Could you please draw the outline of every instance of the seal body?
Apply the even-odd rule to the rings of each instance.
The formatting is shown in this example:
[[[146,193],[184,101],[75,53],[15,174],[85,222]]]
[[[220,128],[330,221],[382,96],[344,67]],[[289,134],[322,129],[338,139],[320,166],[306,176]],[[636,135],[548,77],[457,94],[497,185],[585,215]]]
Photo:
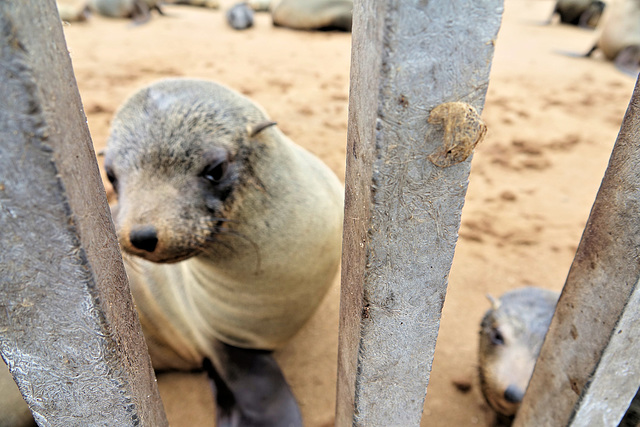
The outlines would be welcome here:
[[[277,26],[281,26],[301,30],[336,30],[351,31],[352,19],[353,0],[282,0],[271,6],[273,23]]]
[[[265,12],[269,11],[273,3],[272,0],[248,0],[247,3],[255,12]]]
[[[640,0],[617,0],[611,4],[605,17],[600,36],[594,47],[586,56],[590,55],[594,50],[599,49],[607,59],[614,61],[617,67],[628,73],[633,74],[637,73],[640,66]]]
[[[145,22],[150,19],[150,11],[154,9],[161,13],[160,5],[160,0],[89,0],[88,5],[89,9],[94,12],[107,17],[116,18],[130,18],[139,23]]]
[[[557,0],[553,14],[558,13],[561,22],[587,28],[595,28],[600,20],[606,5],[603,1],[595,0]]]
[[[482,393],[488,403],[495,411],[504,416],[514,416],[523,397],[531,376],[545,336],[551,321],[559,294],[551,291],[532,287],[527,287],[505,293],[498,301],[493,300],[492,308],[485,313],[481,323],[479,346],[479,374]]]
[[[167,79],[138,91],[115,114],[105,156],[105,168],[118,196],[118,204],[112,211],[134,298],[155,369],[195,369],[209,359],[222,381],[217,390],[229,388],[236,401],[254,392],[264,384],[277,383],[276,391],[283,389],[284,378],[266,354],[286,343],[316,310],[336,275],[340,260],[344,189],[333,172],[317,158],[287,138],[268,118],[265,112],[249,99],[221,85],[203,80]],[[279,423],[246,421],[228,425],[289,425],[286,417]],[[268,412],[272,409],[250,408],[246,413]],[[262,403],[261,396],[255,396],[246,406]],[[256,374],[255,365],[264,366],[266,373]],[[264,396],[274,395],[274,389],[265,388]]]
[[[57,1],[56,4],[58,11],[60,17],[63,22],[83,22],[87,21],[90,15],[90,10],[84,1],[82,2],[67,2]]]

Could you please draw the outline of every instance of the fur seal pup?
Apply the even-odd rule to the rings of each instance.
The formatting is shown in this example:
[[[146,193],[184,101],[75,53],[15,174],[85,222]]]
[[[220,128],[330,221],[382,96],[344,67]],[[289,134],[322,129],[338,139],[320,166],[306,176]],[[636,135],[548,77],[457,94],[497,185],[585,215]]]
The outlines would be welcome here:
[[[481,322],[479,346],[479,374],[481,389],[487,403],[499,414],[504,417],[514,417],[526,390],[545,336],[551,322],[559,294],[555,292],[533,287],[526,287],[504,293],[498,301],[489,296],[492,306],[485,314]]]
[[[482,392],[487,402],[497,413],[498,417],[496,425],[509,426],[518,410],[534,369],[535,364],[555,310],[559,293],[535,287],[526,287],[507,292],[497,300],[489,296],[492,306],[485,314],[481,323],[479,353],[479,373]],[[618,427],[636,427],[640,421],[640,389],[626,412]]]
[[[609,7],[602,26],[602,30],[599,38],[590,51],[585,54],[588,58],[595,50],[600,50],[608,60],[614,61],[615,65],[623,72],[636,76],[640,68],[640,0],[619,0],[612,3]]]
[[[279,26],[301,30],[334,30],[351,31],[352,21],[353,0],[282,0],[275,4],[271,5],[273,24]]]
[[[151,10],[156,10],[162,15],[164,14],[159,5],[160,0],[89,0],[88,5],[91,11],[107,17],[116,18],[130,18],[137,23],[143,23],[148,21],[151,16]]]
[[[247,2],[250,7],[256,12],[268,12],[270,9],[272,2],[271,0],[248,0]]]
[[[343,213],[343,187],[333,172],[317,158],[287,138],[258,105],[233,90],[213,82],[191,79],[166,79],[142,89],[127,100],[114,117],[104,159],[106,173],[117,194],[118,202],[112,211],[134,298],[155,370],[202,368],[203,364],[216,386],[219,424],[225,426],[301,426],[301,416],[295,400],[271,352],[286,343],[311,316],[332,283],[340,262]]]
[[[578,26],[585,28],[595,28],[600,20],[606,6],[603,1],[595,0],[558,0],[555,5],[552,15],[558,14],[560,18],[560,22]]]

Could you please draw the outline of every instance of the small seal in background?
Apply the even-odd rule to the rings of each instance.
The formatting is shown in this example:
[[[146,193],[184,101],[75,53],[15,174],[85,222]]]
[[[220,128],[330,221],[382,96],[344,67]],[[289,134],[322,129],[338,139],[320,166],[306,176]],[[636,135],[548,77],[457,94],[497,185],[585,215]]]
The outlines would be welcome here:
[[[137,24],[141,24],[147,22],[151,17],[151,11],[155,10],[162,15],[165,15],[160,7],[160,0],[89,0],[88,6],[92,12],[97,13],[103,16],[114,18],[130,18]]]
[[[613,61],[616,67],[620,70],[629,75],[636,76],[640,70],[640,0],[619,0],[610,5],[603,21],[601,34],[591,50],[584,55],[589,57],[597,50],[601,51],[608,60]]]
[[[478,365],[481,389],[487,403],[504,419],[503,423],[515,415],[523,398],[530,379],[545,336],[551,322],[559,294],[555,292],[535,287],[526,287],[507,292],[497,300],[489,296],[492,306],[485,314],[481,322],[480,332]]]
[[[596,28],[604,12],[606,5],[603,1],[597,0],[558,0],[555,5],[552,15],[558,14],[560,18],[560,22],[585,28]]]
[[[244,30],[253,27],[254,23],[254,11],[247,2],[242,2],[236,4],[229,9],[226,14],[226,18],[229,25],[233,28],[237,30]]]

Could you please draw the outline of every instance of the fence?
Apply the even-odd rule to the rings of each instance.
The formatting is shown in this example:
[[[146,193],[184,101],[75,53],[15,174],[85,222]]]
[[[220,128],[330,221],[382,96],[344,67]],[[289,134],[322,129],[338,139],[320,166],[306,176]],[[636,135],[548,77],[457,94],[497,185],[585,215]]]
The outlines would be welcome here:
[[[478,117],[482,110],[502,7],[501,0],[446,0],[416,1],[381,0],[374,2],[355,1],[347,168],[336,426],[419,425],[465,195],[473,146],[485,131]],[[0,95],[5,102],[0,107],[0,244],[4,248],[0,262],[0,350],[37,421],[42,425],[72,425],[80,418],[83,425],[167,425],[128,288],[77,89],[53,0],[10,0],[0,2]],[[637,321],[640,189],[638,141],[640,134],[640,90],[637,85],[634,95],[519,416],[515,425],[587,425],[597,419],[610,426],[619,421],[640,384]]]

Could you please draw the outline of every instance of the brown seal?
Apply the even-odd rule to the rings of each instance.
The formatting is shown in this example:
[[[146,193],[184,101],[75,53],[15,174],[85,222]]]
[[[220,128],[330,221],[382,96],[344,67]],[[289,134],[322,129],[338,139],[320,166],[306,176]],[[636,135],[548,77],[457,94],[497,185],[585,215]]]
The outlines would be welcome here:
[[[58,11],[60,17],[63,22],[84,22],[88,20],[90,15],[90,10],[88,6],[85,1],[77,2],[57,1],[56,4]]]
[[[481,324],[479,354],[479,373],[482,392],[487,402],[497,413],[496,425],[505,426],[510,425],[519,407],[533,372],[535,364],[554,313],[559,294],[555,292],[535,287],[526,287],[510,291],[501,296],[499,300],[489,297],[493,306],[486,312]],[[640,421],[640,390],[634,397],[618,427],[636,427]]]
[[[482,393],[488,403],[495,411],[503,416],[511,417],[515,414],[523,397],[533,371],[541,347],[553,315],[558,297],[556,292],[533,287],[526,287],[507,292],[497,300],[490,298],[492,306],[485,314],[481,323],[479,347],[479,374]]]
[[[150,19],[152,10],[157,10],[161,15],[163,13],[160,7],[160,0],[89,0],[88,6],[91,11],[107,17],[116,18],[130,18],[137,23],[144,23]]]
[[[129,255],[125,259],[133,294],[155,369],[193,369],[205,365],[216,384],[222,424],[241,419],[238,425],[299,425],[299,411],[279,369],[269,352],[285,344],[314,312],[335,277],[340,260],[343,205],[343,190],[338,178],[320,160],[288,139],[253,101],[221,85],[203,80],[165,79],[134,94],[116,113],[105,155],[105,170],[119,197],[114,218],[121,248]]]
[[[352,18],[353,0],[283,0],[274,3],[271,7],[273,23],[274,25],[301,30],[334,30],[351,31],[352,23]]]
[[[599,38],[593,47],[585,56],[590,56],[595,50],[600,50],[608,60],[614,61],[615,65],[624,72],[632,75],[636,75],[640,69],[640,0],[620,0],[613,3],[609,6],[605,15],[601,33]]]
[[[558,14],[560,18],[560,22],[587,28],[595,28],[598,24],[601,18],[606,5],[603,1],[595,0],[557,0],[552,15]]]

